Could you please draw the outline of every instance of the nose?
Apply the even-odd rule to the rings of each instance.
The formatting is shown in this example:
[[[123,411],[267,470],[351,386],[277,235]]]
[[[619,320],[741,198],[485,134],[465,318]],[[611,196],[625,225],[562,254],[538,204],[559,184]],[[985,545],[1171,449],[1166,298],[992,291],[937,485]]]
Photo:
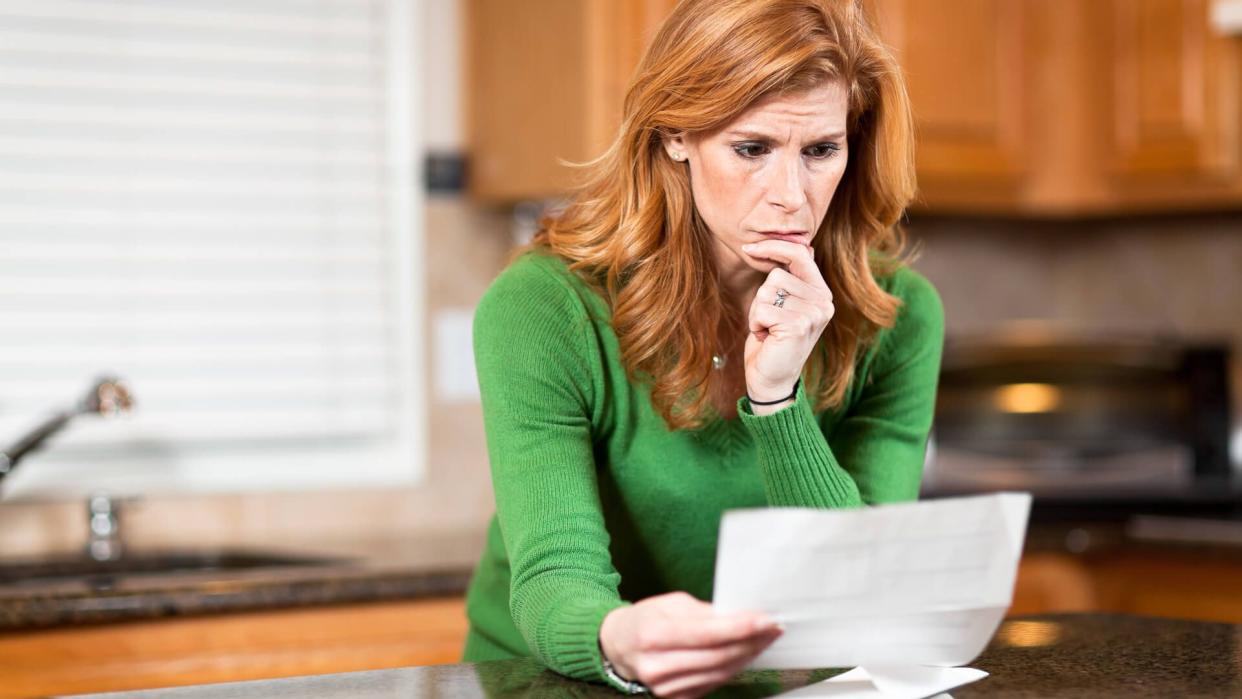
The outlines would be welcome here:
[[[768,196],[770,203],[789,212],[798,211],[806,202],[806,195],[802,180],[801,165],[801,153],[796,153],[791,157],[783,159],[773,164],[773,172],[769,181]]]

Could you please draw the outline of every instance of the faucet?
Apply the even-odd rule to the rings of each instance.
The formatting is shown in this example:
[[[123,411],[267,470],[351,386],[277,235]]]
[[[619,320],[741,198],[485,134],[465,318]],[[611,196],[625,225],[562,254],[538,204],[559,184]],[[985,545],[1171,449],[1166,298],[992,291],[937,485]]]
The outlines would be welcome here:
[[[77,405],[54,415],[0,453],[0,481],[14,470],[20,460],[27,454],[35,450],[79,415],[91,413],[107,416],[130,410],[133,404],[132,396],[123,382],[113,377],[102,377],[96,381],[89,391]],[[95,561],[111,561],[120,557],[122,549],[119,527],[119,504],[103,493],[95,493],[88,500],[89,536],[86,553]]]
[[[107,416],[130,410],[133,404],[131,393],[120,379],[113,377],[103,377],[97,380],[83,399],[73,407],[56,414],[19,439],[7,448],[0,452],[0,482],[15,469],[19,461],[27,454],[37,449],[49,438],[65,427],[71,420],[79,415],[91,413]]]
[[[108,494],[100,492],[91,495],[88,499],[88,510],[89,538],[86,547],[87,556],[96,561],[113,561],[120,558],[123,549],[119,528],[120,502],[112,500]]]

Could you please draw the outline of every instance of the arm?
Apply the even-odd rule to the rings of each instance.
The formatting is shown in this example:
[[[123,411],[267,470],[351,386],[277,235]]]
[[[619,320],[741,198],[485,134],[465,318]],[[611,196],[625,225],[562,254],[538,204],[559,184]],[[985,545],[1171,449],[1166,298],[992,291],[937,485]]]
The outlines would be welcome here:
[[[911,271],[903,271],[904,287],[896,292],[905,300],[894,327],[881,332],[867,383],[852,409],[836,426],[829,443],[815,417],[809,400],[800,384],[795,402],[774,413],[761,416],[754,415],[745,396],[738,401],[739,416],[756,440],[768,502],[772,506],[835,508],[916,499],[919,490],[927,436],[931,426],[944,337],[944,310],[938,293],[926,279]]]
[[[474,349],[499,524],[511,564],[510,612],[534,656],[554,671],[579,679],[605,682],[597,639],[603,616],[624,603],[618,593],[619,576],[612,564],[598,493],[590,429],[591,407],[597,399],[589,320],[580,302],[566,283],[535,262],[524,259],[505,271],[492,285],[479,304],[474,319]]]

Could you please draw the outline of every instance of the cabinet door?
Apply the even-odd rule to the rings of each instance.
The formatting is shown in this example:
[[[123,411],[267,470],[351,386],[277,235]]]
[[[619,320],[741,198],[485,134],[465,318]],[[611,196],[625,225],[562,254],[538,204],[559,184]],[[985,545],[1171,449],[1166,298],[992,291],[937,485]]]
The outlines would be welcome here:
[[[602,153],[615,138],[622,118],[625,94],[646,49],[660,26],[675,6],[677,0],[591,0],[596,7],[590,18],[588,45],[595,47],[591,57],[591,78],[592,92],[588,106],[589,137],[592,156]]]
[[[1025,3],[1008,0],[874,0],[873,7],[878,30],[896,54],[906,76],[918,132],[918,170],[921,183],[932,184],[938,180],[960,181],[967,180],[992,184],[1021,176],[1026,169],[1024,144],[1025,60]]]
[[[559,161],[585,162],[599,156],[615,137],[620,123],[625,90],[650,38],[674,5],[676,0],[542,0],[534,2],[507,0],[469,0],[466,14],[469,87],[466,101],[471,162],[469,178],[470,195],[476,200],[503,203],[559,196],[572,184],[577,172]]]
[[[590,4],[576,0],[542,0],[538,2],[514,2],[510,0],[471,0],[466,7],[468,90],[466,98],[470,152],[469,185],[471,195],[482,200],[502,202],[549,196],[569,185],[569,171],[557,159],[586,160],[589,128],[586,117],[589,68],[588,24]]]
[[[1230,64],[1229,39],[1214,35],[1209,25],[1210,0],[1114,0],[1101,4],[1108,12],[1105,45],[1110,45],[1112,146],[1112,173],[1122,176],[1181,176],[1215,177],[1232,175],[1238,165],[1238,84],[1229,74],[1236,68]]]

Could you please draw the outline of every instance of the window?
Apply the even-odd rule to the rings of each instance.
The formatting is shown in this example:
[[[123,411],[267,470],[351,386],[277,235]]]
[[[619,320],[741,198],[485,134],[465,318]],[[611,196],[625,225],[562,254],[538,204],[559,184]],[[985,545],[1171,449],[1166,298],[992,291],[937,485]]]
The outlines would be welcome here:
[[[113,420],[83,415],[44,449],[27,457],[2,486],[5,497],[34,494],[67,495],[95,489],[148,492],[360,486],[415,482],[423,469],[422,352],[412,330],[422,326],[421,290],[421,193],[416,190],[414,20],[407,0],[0,0],[0,420],[0,443],[7,444],[55,409],[69,407],[102,373],[124,377],[136,398],[133,414]]]

